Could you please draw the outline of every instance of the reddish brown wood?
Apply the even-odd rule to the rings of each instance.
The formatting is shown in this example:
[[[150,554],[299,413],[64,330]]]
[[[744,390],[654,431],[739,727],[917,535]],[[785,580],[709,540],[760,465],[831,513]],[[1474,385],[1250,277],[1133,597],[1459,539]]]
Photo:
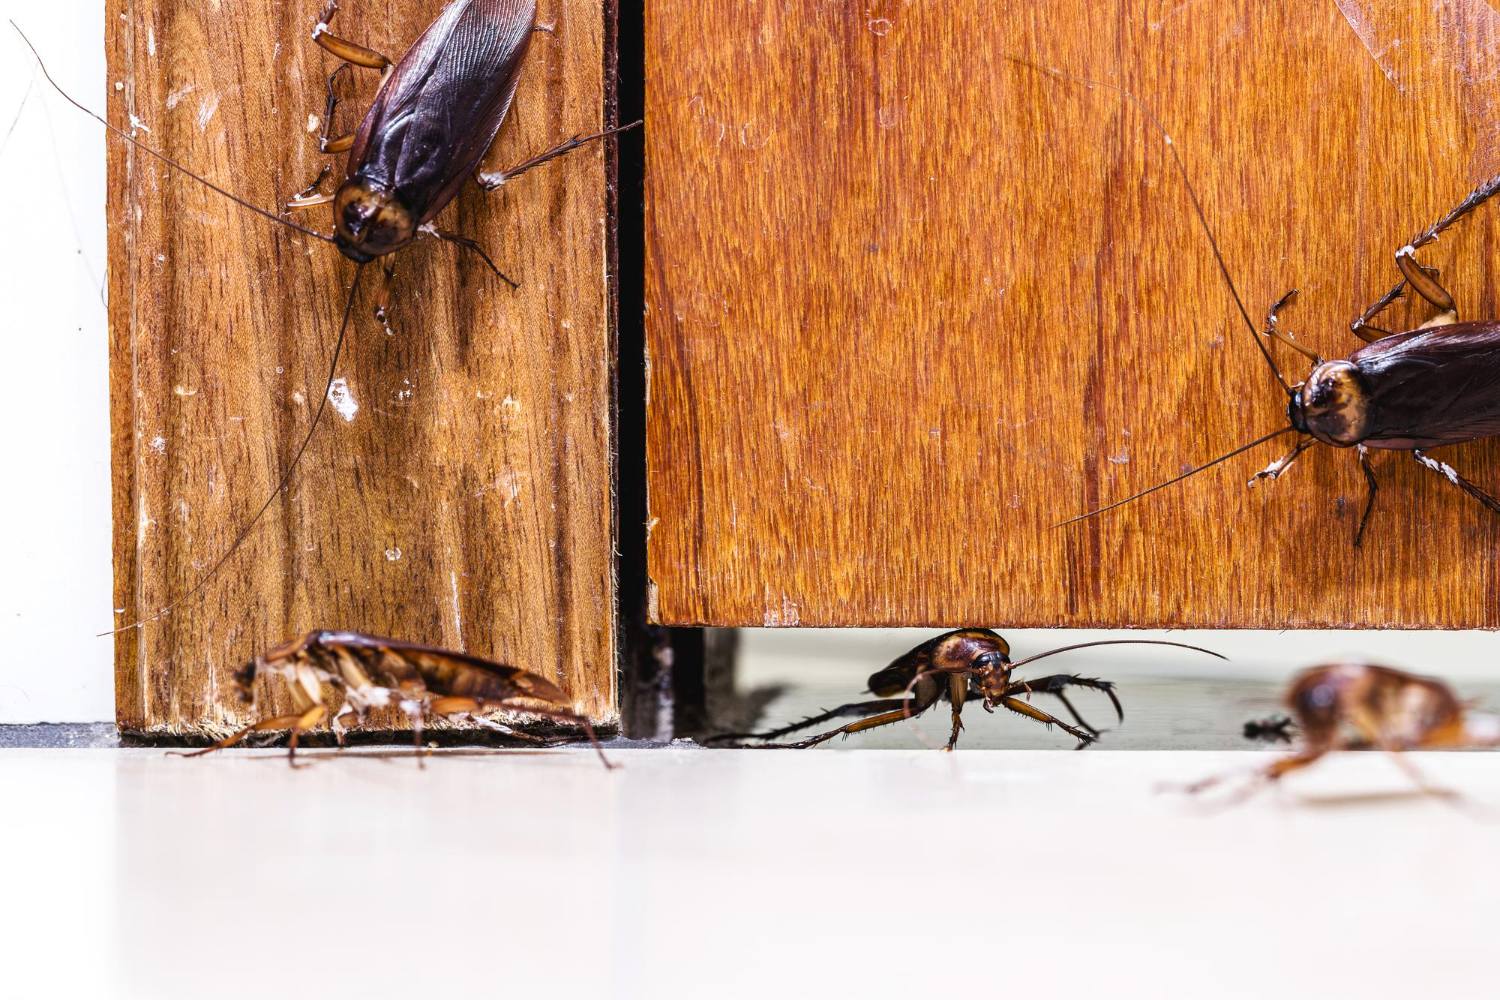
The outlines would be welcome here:
[[[647,15],[651,566],[657,619],[666,623],[781,625],[1500,626],[1500,578],[1491,568],[1500,521],[1401,454],[1376,457],[1384,491],[1363,551],[1350,548],[1365,489],[1353,455],[1319,449],[1281,482],[1250,492],[1243,483],[1277,454],[1275,445],[1109,516],[1053,531],[1052,524],[1160,481],[1282,424],[1284,405],[1231,304],[1161,139],[1113,93],[1059,84],[1007,61],[1010,53],[1125,85],[1156,111],[1180,148],[1253,316],[1292,286],[1303,290],[1286,323],[1327,357],[1357,348],[1347,324],[1395,280],[1391,252],[1500,167],[1494,67],[1500,15],[1485,2],[1268,4],[1245,0],[1143,2],[742,4],[731,0],[653,0]],[[1494,316],[1494,209],[1486,209],[1433,252],[1466,317]],[[1500,488],[1495,448],[1484,443],[1444,450],[1446,458],[1477,482]],[[1284,349],[1276,356],[1299,379],[1307,364]]]

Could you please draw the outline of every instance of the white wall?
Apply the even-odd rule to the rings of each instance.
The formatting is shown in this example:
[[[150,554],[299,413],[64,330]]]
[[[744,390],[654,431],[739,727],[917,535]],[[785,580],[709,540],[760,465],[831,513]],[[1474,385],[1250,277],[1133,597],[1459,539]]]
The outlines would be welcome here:
[[[0,523],[0,722],[89,721],[113,718],[111,641],[94,635],[111,626],[110,511],[107,406],[107,354],[105,313],[104,140],[101,128],[51,93],[10,24],[0,23],[0,186],[5,214],[0,234]],[[0,12],[23,28],[45,57],[54,76],[96,108],[105,97],[102,7],[96,0],[56,0],[46,3],[0,0]]]

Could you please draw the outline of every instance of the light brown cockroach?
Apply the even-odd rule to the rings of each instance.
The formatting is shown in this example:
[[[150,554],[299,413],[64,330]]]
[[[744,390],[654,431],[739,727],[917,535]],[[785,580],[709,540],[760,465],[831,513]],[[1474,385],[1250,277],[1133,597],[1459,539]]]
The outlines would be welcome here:
[[[1344,663],[1312,667],[1298,674],[1289,685],[1284,701],[1302,735],[1302,749],[1253,772],[1242,796],[1309,765],[1331,751],[1376,748],[1398,755],[1391,758],[1425,791],[1432,791],[1413,766],[1398,754],[1407,750],[1500,745],[1500,716],[1469,712],[1445,682],[1388,667],[1361,663]],[[1195,794],[1222,782],[1230,775],[1216,775],[1187,786],[1184,790]]]
[[[587,719],[571,710],[569,697],[552,682],[523,670],[460,653],[415,643],[352,632],[316,630],[250,661],[233,675],[243,703],[255,705],[255,681],[262,673],[280,677],[293,699],[295,713],[259,720],[211,746],[183,756],[197,756],[232,746],[252,733],[289,730],[289,761],[293,763],[300,735],[326,721],[342,746],[348,718],[362,723],[370,709],[397,706],[411,721],[420,761],[423,721],[431,715],[464,718],[520,736],[506,727],[474,715],[499,708],[579,727],[586,733],[606,767],[611,767]],[[343,700],[331,708],[334,694]]]

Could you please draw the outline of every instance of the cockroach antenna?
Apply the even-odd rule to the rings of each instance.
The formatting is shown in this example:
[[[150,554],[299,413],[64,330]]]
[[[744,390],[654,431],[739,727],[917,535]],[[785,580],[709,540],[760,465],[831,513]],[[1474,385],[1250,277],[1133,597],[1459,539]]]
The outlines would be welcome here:
[[[239,205],[276,223],[298,232],[329,243],[335,242],[333,237],[296,224],[250,202],[217,185],[177,162],[163,153],[112,124],[107,120],[69,95],[52,77],[36,48],[14,20],[9,20],[11,25],[31,52],[48,84],[65,100],[79,110],[93,118],[113,134],[135,146],[168,166]]]
[[[1218,266],[1240,315],[1265,361],[1283,390],[1290,397],[1296,393],[1286,381],[1270,354],[1261,335],[1250,318],[1231,276],[1184,163],[1170,134],[1156,115],[1127,89],[1111,83],[1096,80],[1038,64],[1014,55],[1006,55],[1007,60],[1036,72],[1089,87],[1101,87],[1113,91],[1133,104],[1161,136],[1183,182]]]
[[[1051,527],[1057,528],[1096,516],[1170,486],[1215,466],[1286,433],[1294,431],[1295,427],[1287,426],[1256,439],[1210,461],[1189,470],[1173,478],[1150,487],[1137,493],[1099,508],[1055,524]]]
[[[360,263],[356,268],[340,327],[334,346],[324,390],[312,421],[286,469],[273,490],[235,537],[228,547],[190,589],[172,600],[151,615],[132,623],[97,634],[102,637],[141,627],[163,617],[201,590],[216,574],[241,545],[288,484],[321,421],[327,406],[347,332],[360,281],[365,265]]]

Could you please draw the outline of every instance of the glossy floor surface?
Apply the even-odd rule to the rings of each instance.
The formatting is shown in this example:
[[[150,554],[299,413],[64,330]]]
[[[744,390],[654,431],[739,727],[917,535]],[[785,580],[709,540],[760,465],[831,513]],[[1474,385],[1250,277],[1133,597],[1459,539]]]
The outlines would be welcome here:
[[[408,750],[315,752],[294,772],[281,751],[237,751],[189,761],[154,749],[0,750],[0,857],[5,858],[0,943],[6,996],[169,997],[444,996],[810,997],[963,995],[1252,997],[1445,995],[1493,981],[1490,935],[1500,874],[1500,756],[1462,753],[1409,755],[1432,782],[1465,791],[1462,801],[1421,795],[1382,754],[1345,754],[1233,808],[1212,808],[1156,786],[1266,762],[1265,754],[977,751],[752,752],[611,748],[619,769],[606,772],[589,751],[443,751],[420,769]]]

